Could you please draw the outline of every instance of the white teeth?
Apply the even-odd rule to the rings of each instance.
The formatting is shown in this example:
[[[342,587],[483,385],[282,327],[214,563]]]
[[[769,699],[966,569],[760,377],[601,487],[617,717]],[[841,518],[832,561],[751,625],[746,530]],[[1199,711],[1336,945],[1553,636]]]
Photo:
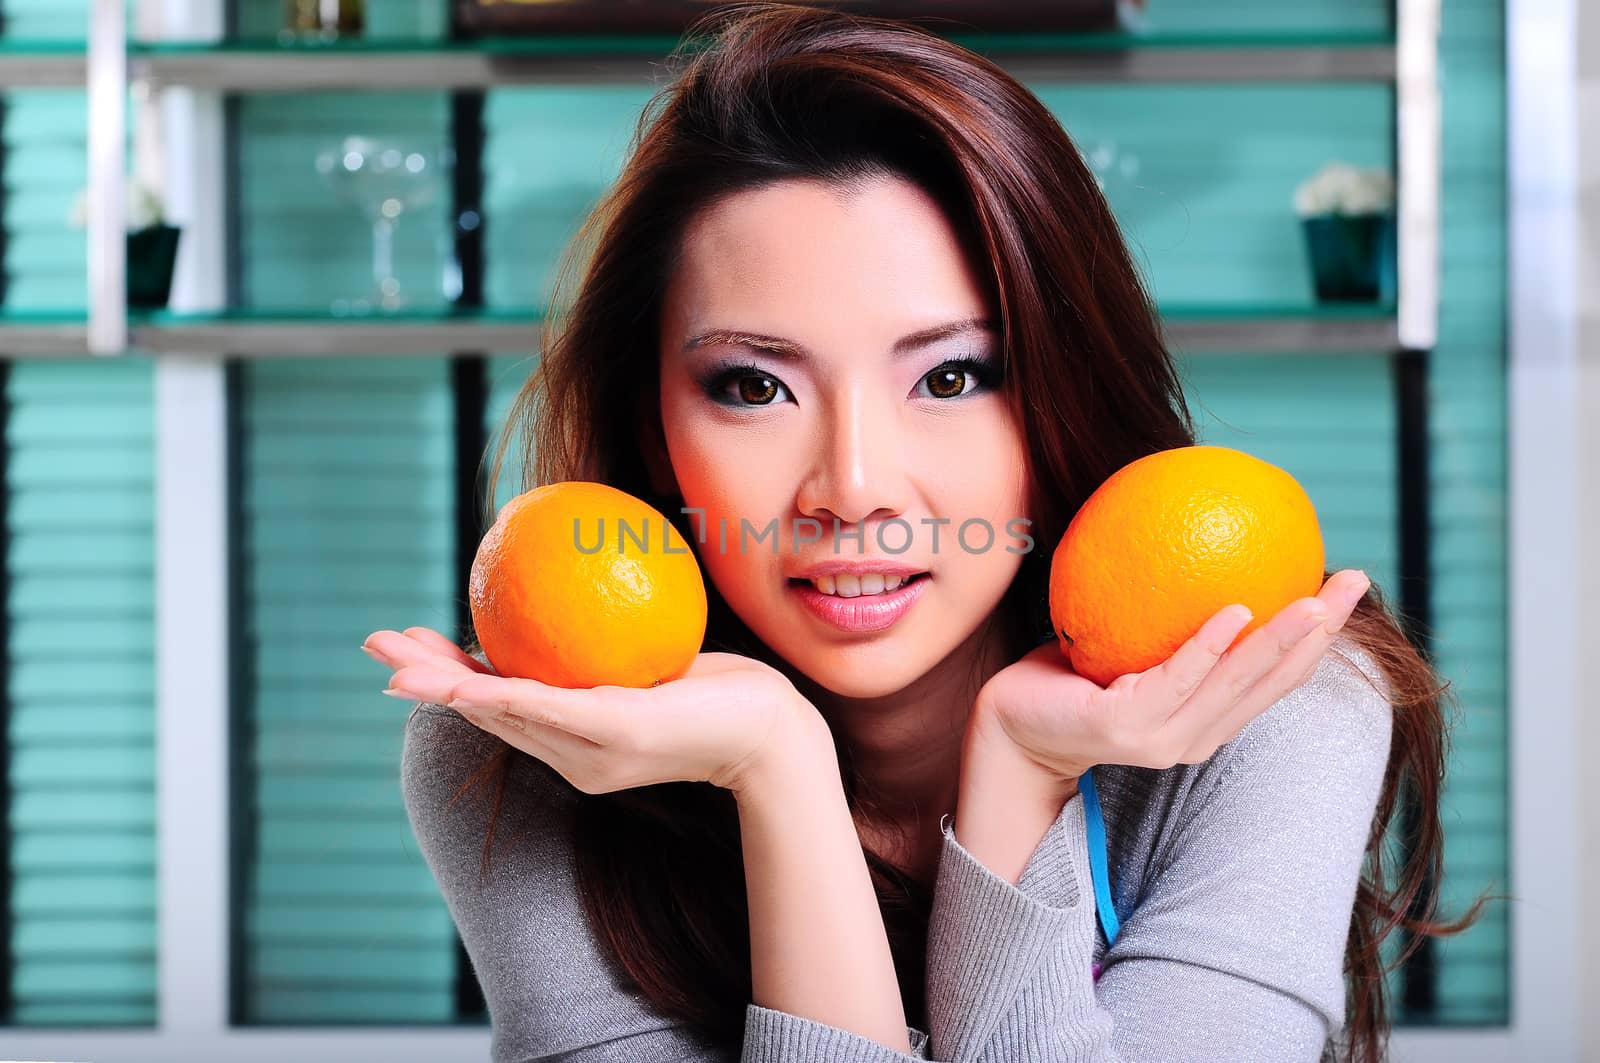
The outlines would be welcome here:
[[[890,576],[879,573],[866,573],[859,576],[845,573],[815,577],[812,583],[820,593],[845,597],[852,597],[892,592],[908,582],[910,577]]]

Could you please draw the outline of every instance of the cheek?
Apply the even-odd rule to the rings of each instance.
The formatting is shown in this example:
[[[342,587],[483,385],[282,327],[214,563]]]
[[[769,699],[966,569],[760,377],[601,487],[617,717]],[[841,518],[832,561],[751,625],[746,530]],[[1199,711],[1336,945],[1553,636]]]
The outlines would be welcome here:
[[[970,415],[933,429],[916,449],[920,454],[926,482],[932,484],[933,504],[955,523],[977,516],[993,523],[998,538],[1007,536],[1005,521],[1026,516],[1026,452],[1020,432],[996,401],[981,416]]]
[[[674,473],[686,506],[703,512],[689,515],[689,527],[705,537],[696,547],[719,587],[730,597],[737,597],[736,588],[746,580],[766,579],[769,568],[782,560],[772,553],[770,533],[758,542],[756,538],[775,517],[781,522],[787,512],[785,486],[778,473],[787,465],[774,450],[773,434],[727,423],[713,411],[663,402],[664,431]],[[746,522],[751,529],[741,550],[741,528]]]

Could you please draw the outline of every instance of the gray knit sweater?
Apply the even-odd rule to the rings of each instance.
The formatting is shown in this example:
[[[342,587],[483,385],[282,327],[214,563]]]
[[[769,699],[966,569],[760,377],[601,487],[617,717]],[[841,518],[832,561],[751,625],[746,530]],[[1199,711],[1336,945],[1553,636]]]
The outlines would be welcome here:
[[[926,981],[929,1031],[910,1028],[910,1056],[833,1026],[749,1003],[741,1053],[715,1048],[649,1006],[606,957],[585,921],[574,882],[571,810],[580,794],[531,771],[514,772],[505,803],[489,874],[479,883],[486,806],[471,796],[448,806],[459,785],[499,742],[445,707],[420,704],[407,720],[402,768],[404,798],[414,833],[464,942],[490,1011],[493,1060],[583,1063],[901,1063],[915,1059],[980,1063],[1066,1063],[1070,1061],[1315,1062],[1345,1021],[1342,960],[1359,873],[1390,746],[1393,707],[1337,653],[1342,650],[1387,691],[1372,659],[1342,636],[1310,680],[1280,700],[1205,763],[1158,771],[1104,764],[1093,771],[1106,829],[1113,899],[1122,927],[1110,949],[1096,920],[1082,793],[1066,802],[1014,886],[991,872],[957,842],[947,818],[928,934]]]

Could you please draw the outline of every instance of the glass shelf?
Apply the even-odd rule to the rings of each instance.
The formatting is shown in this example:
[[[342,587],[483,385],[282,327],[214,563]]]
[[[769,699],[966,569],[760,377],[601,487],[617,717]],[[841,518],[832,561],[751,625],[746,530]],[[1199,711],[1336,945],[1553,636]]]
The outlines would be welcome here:
[[[87,353],[87,312],[64,310],[34,311],[0,308],[0,359],[18,356],[29,357],[44,355],[82,355]]]
[[[129,314],[131,349],[151,353],[222,352],[242,356],[429,355],[452,351],[531,355],[537,349],[542,313],[533,307],[457,311],[410,311],[339,315],[322,310],[256,309],[242,308],[212,313],[136,311]],[[1288,304],[1176,305],[1161,312],[1169,343],[1176,352],[1266,353],[1284,355],[1332,353],[1386,353],[1399,349],[1395,306],[1387,304],[1332,304],[1309,306]],[[83,355],[86,351],[86,313],[0,311],[0,356]]]
[[[129,53],[149,56],[202,53],[270,52],[275,54],[324,53],[356,54],[378,52],[476,52],[505,55],[592,54],[664,55],[679,39],[671,35],[568,34],[535,37],[489,36],[457,41],[403,37],[281,42],[274,38],[238,38],[221,41],[129,41]],[[979,51],[1099,51],[1141,48],[1164,49],[1325,49],[1385,47],[1395,44],[1393,33],[1372,31],[1298,32],[1285,31],[1247,32],[1237,30],[1216,32],[1180,31],[1069,33],[956,33],[944,35],[951,40]],[[87,44],[83,39],[13,38],[0,35],[0,58],[20,56],[84,56]]]
[[[87,76],[86,47],[83,41],[41,39],[8,39],[0,36],[0,87],[11,89],[84,86]]]
[[[1179,353],[1357,354],[1394,353],[1400,349],[1397,307],[1391,303],[1326,303],[1322,304],[1192,304],[1163,306],[1161,314],[1170,349]]]
[[[129,42],[129,75],[157,84],[179,84],[222,91],[275,91],[346,88],[487,88],[504,85],[577,80],[626,83],[650,77],[653,60],[664,59],[680,38],[657,34],[632,36],[595,34],[528,37],[483,37],[462,42],[390,37],[282,43],[274,39],[241,39],[213,42]],[[947,38],[994,58],[1020,77],[1060,81],[1278,81],[1389,80],[1395,75],[1395,38],[1390,32],[1150,32],[1083,33],[950,33]],[[11,87],[83,83],[86,51],[82,41],[0,40],[0,85]]]
[[[1161,308],[1163,320],[1186,322],[1313,320],[1331,323],[1382,320],[1396,316],[1397,308],[1393,302],[1338,303],[1334,302],[1309,304],[1293,302],[1251,303],[1231,303],[1219,302],[1170,304]]]

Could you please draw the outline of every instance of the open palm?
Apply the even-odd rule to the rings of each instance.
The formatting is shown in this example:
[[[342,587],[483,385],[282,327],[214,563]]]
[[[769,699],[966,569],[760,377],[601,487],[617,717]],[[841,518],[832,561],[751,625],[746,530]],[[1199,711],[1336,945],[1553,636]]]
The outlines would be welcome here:
[[[1202,763],[1257,716],[1310,677],[1370,584],[1360,571],[1342,570],[1327,580],[1317,596],[1295,600],[1234,646],[1233,642],[1251,618],[1240,605],[1218,611],[1165,662],[1141,672],[1124,674],[1105,687],[1075,673],[1054,639],[992,676],[980,693],[974,719],[983,738],[1008,740],[1038,764],[1064,779],[1077,777],[1096,764],[1111,763],[1164,769],[1180,763]]]
[[[703,781],[736,791],[767,763],[768,756],[799,735],[816,735],[825,722],[782,673],[749,657],[717,652],[698,654],[683,677],[647,689],[611,685],[572,690],[522,678],[500,676],[484,659],[472,656],[432,629],[413,627],[403,631],[375,631],[362,647],[381,663],[396,669],[389,686],[414,700],[449,705],[475,725],[548,764],[585,793],[601,793],[671,781]]]

